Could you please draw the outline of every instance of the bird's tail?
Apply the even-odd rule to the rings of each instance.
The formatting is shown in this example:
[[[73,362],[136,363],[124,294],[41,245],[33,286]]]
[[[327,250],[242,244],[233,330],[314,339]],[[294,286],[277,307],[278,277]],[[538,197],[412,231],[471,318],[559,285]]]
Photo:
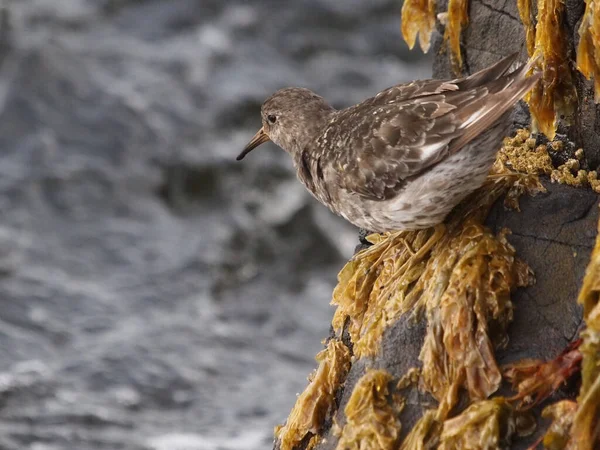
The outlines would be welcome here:
[[[535,72],[528,76],[530,71],[538,61],[537,57],[532,58],[526,63],[510,73],[506,73],[512,62],[511,58],[516,55],[511,55],[490,68],[484,70],[484,75],[479,72],[473,75],[473,80],[493,79],[472,89],[474,100],[469,101],[456,111],[457,118],[461,124],[459,127],[462,131],[461,135],[451,143],[450,152],[461,148],[498,120],[535,85],[541,76],[541,72]]]

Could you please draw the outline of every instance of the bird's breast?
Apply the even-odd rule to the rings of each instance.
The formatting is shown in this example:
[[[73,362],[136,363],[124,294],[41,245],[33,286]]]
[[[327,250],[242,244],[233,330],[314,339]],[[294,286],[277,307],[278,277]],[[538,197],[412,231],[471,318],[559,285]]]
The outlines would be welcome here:
[[[296,169],[298,178],[312,195],[323,204],[333,210],[334,212],[339,213],[336,209],[334,200],[335,196],[335,186],[332,182],[327,182],[325,174],[326,169],[323,165],[321,158],[314,158],[305,150],[296,161]]]

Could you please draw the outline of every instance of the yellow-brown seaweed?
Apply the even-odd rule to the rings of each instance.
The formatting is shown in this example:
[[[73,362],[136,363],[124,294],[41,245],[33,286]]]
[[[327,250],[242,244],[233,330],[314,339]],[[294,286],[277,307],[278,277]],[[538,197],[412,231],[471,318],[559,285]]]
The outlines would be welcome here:
[[[519,14],[522,22],[524,26],[526,34],[526,42],[529,55],[533,55],[535,47],[535,37],[536,33],[533,14],[532,13],[532,0],[517,0]]]
[[[408,46],[412,50],[418,36],[421,49],[426,54],[430,47],[430,42],[431,34],[435,26],[435,22],[436,0],[405,0],[402,8],[401,27],[402,35]]]
[[[457,76],[461,74],[463,65],[463,61],[460,46],[460,41],[462,30],[467,26],[469,21],[468,12],[468,0],[449,0],[448,7],[447,20],[444,37],[451,51],[450,54],[451,64],[453,71]]]
[[[437,447],[437,444],[441,430],[441,426],[440,422],[436,420],[437,412],[436,410],[429,410],[424,412],[420,419],[418,421],[413,427],[402,443],[400,450],[429,450]]]
[[[389,234],[384,236],[376,235],[369,237],[376,244],[354,257],[342,270],[339,276],[339,282],[334,291],[332,303],[338,305],[332,324],[337,331],[341,332],[347,317],[350,317],[349,330],[354,346],[354,353],[357,357],[377,355],[381,337],[386,326],[412,307],[418,297],[409,295],[412,289],[412,284],[417,281],[424,271],[425,263],[432,247],[444,233],[443,229],[434,230],[429,229],[415,232]]]
[[[577,404],[573,401],[567,400],[563,400],[547,406],[542,412],[542,417],[546,419],[551,419],[552,423],[548,428],[543,438],[543,444],[545,449],[552,450],[562,450],[567,448],[570,444],[570,434],[571,428],[577,408]]]
[[[518,5],[520,14],[525,26],[530,56],[536,57],[541,56],[542,78],[525,98],[529,105],[533,120],[533,126],[541,131],[550,139],[554,138],[557,125],[557,116],[564,116],[568,120],[574,112],[577,100],[577,94],[573,83],[567,44],[562,17],[564,13],[564,0],[538,0],[537,4],[538,14],[535,30],[535,42],[532,48],[530,42],[533,25],[531,17],[531,0],[519,0]]]
[[[336,339],[331,339],[324,350],[317,355],[316,359],[319,363],[319,367],[311,378],[308,386],[298,398],[291,412],[285,425],[277,428],[275,433],[280,442],[280,450],[291,450],[295,447],[310,433],[314,435],[320,431],[326,416],[334,406],[336,392],[343,382],[350,367],[350,352],[344,344]]]
[[[504,398],[499,397],[494,399],[480,401],[469,406],[466,410],[456,417],[445,421],[441,435],[438,450],[450,450],[461,449],[466,450],[497,449],[506,448],[516,430],[515,418],[512,407]]]
[[[393,408],[388,399],[389,393],[388,386],[392,379],[390,374],[381,370],[369,370],[358,382],[354,388],[344,411],[348,423],[343,427],[337,448],[339,450],[353,450],[372,449],[391,450],[395,448],[400,433],[401,425],[397,417],[398,411]]]
[[[581,333],[583,342],[580,348],[583,355],[582,368],[582,383],[578,400],[578,409],[573,420],[571,447],[582,450],[592,450],[600,447],[600,233],[596,239],[595,247],[592,253],[578,300],[584,309],[584,318],[587,328]]]
[[[514,250],[506,240],[504,235],[495,236],[481,224],[481,218],[467,218],[459,232],[442,240],[432,256],[435,263],[430,266],[423,279],[430,280],[425,289],[428,329],[420,357],[423,363],[422,385],[441,403],[439,413],[442,418],[456,404],[459,387],[465,387],[471,399],[484,399],[497,390],[501,381],[501,373],[494,358],[494,348],[505,345],[507,341],[506,329],[512,317],[511,289],[529,284],[531,274],[526,265],[515,258]],[[495,329],[495,335],[491,335],[490,328]]]
[[[594,78],[595,96],[595,102],[600,101],[600,1],[596,0],[585,0],[586,7],[579,30],[580,39],[577,51],[577,66],[579,70],[587,79]]]

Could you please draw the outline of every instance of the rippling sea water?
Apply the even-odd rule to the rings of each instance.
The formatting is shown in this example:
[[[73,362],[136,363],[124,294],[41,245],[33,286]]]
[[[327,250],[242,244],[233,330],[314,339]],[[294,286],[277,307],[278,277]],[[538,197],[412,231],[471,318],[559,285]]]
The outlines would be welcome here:
[[[356,244],[356,230],[317,205],[296,180],[288,157],[270,143],[239,164],[233,159],[260,125],[258,110],[263,99],[279,87],[294,85],[310,87],[339,107],[355,103],[392,84],[429,75],[429,62],[405,47],[399,35],[400,1],[379,0],[275,0],[253,1],[193,0],[5,0],[0,32],[0,432],[0,449],[65,450],[118,449],[147,450],[262,449],[271,447],[273,426],[284,421],[297,393],[303,389],[333,312],[329,302],[336,275]]]

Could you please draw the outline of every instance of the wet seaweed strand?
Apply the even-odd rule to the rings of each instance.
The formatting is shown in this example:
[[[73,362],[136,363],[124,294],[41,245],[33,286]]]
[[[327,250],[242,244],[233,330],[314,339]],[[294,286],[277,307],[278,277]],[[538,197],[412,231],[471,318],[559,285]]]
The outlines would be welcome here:
[[[451,66],[454,74],[458,76],[462,73],[463,61],[460,46],[460,42],[462,30],[467,26],[469,21],[468,12],[468,0],[449,0],[446,24],[444,35],[444,39],[447,43],[450,49],[450,56]]]
[[[353,450],[372,449],[391,450],[395,449],[401,430],[401,424],[398,417],[404,405],[403,399],[393,399],[390,393],[389,385],[392,380],[392,376],[384,370],[376,370],[370,369],[364,376],[360,378],[353,390],[345,410],[346,424],[339,432],[339,438],[337,450]]]
[[[405,0],[402,10],[401,27],[403,37],[411,50],[414,46],[418,35],[421,48],[425,53],[429,50],[431,35],[435,26],[436,18],[436,0]],[[468,25],[468,0],[449,0],[448,11],[441,15],[445,27],[444,38],[450,50],[449,55],[453,72],[458,75],[462,72],[463,62],[460,46],[461,31]]]
[[[436,0],[405,0],[402,8],[401,25],[402,35],[408,46],[412,50],[416,42],[417,36],[419,39],[420,47],[424,53],[427,53],[430,47],[430,43],[431,35],[435,25]]]
[[[328,343],[326,348],[317,355],[316,359],[319,364],[318,368],[309,379],[309,384],[298,398],[284,426],[275,427],[275,435],[279,441],[281,450],[294,450],[304,439],[309,438],[313,446],[316,442],[316,437],[324,424],[326,415],[330,413],[334,406],[336,392],[343,383],[350,367],[350,350],[340,341],[333,339]]]
[[[577,66],[579,70],[587,79],[594,78],[595,94],[595,101],[600,102],[600,1],[596,0],[585,0],[586,7],[579,30],[580,39],[577,51]]]
[[[532,116],[532,126],[543,133],[550,139],[554,138],[557,126],[557,117],[562,115],[568,123],[574,113],[577,101],[577,93],[573,82],[567,45],[568,41],[565,37],[565,31],[563,23],[564,5],[563,0],[537,0],[537,25],[532,18],[532,0],[518,0],[519,12],[525,28],[529,55],[533,57],[541,56],[542,78],[525,98],[529,105]],[[532,46],[532,36],[535,36],[534,41]]]
[[[582,382],[580,392],[577,401],[578,407],[574,417],[571,432],[571,439],[567,448],[571,449],[590,450],[600,448],[600,298],[600,224],[599,222],[598,234],[580,293],[577,301],[583,305],[586,328],[581,334],[583,342],[580,348],[583,355],[582,370]]]

